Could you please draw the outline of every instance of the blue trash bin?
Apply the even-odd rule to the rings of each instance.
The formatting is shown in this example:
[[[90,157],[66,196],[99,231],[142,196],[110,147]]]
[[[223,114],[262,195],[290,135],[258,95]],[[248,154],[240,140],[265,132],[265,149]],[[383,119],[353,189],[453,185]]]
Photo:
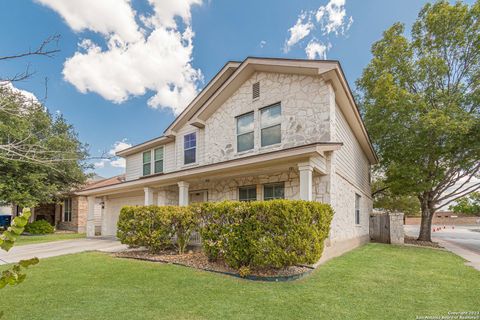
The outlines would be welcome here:
[[[11,222],[11,215],[0,215],[0,227],[6,229],[10,226]]]

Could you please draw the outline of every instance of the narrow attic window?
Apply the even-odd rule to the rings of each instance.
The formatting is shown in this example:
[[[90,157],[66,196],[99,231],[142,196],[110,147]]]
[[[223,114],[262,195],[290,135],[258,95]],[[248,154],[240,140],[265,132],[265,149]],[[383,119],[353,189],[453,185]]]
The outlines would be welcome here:
[[[260,97],[260,84],[261,83],[257,82],[252,85],[252,99],[254,100]]]

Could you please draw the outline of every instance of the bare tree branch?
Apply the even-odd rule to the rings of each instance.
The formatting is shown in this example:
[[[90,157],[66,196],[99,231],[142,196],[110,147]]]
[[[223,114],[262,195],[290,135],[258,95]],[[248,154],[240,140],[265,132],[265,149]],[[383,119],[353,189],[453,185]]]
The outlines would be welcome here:
[[[475,191],[480,190],[480,183],[473,185],[464,190],[460,193],[458,193],[455,197],[451,199],[446,202],[442,203],[440,207],[446,206],[447,205],[454,201],[467,195]],[[434,210],[434,211],[438,210],[439,207],[435,207]]]
[[[55,34],[45,39],[37,49],[33,51],[30,49],[26,52],[8,56],[0,56],[0,61],[5,60],[21,58],[29,56],[37,56],[35,55],[50,57],[52,57],[57,53],[61,51],[58,49],[48,49],[48,46],[54,42],[57,47],[59,41],[61,37],[59,34]]]

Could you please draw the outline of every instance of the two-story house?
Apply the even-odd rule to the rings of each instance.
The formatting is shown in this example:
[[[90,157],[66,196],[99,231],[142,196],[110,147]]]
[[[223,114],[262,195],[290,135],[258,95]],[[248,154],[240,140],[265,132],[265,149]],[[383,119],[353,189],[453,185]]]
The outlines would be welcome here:
[[[326,255],[343,252],[369,240],[369,214],[372,208],[370,180],[370,167],[377,159],[339,62],[327,61],[257,58],[248,58],[241,62],[228,62],[200,93],[159,137],[116,153],[126,159],[126,182],[79,192],[88,197],[89,215],[87,222],[87,235],[93,235],[94,204],[100,199],[102,204],[102,236],[115,236],[120,209],[126,205],[186,205],[191,202],[233,200],[248,201],[281,198],[319,201],[331,204],[335,211],[326,248]]]

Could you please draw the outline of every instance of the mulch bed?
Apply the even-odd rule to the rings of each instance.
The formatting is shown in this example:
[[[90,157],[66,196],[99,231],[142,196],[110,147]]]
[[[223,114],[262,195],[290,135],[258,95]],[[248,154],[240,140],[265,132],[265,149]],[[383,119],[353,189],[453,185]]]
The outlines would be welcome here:
[[[404,239],[404,243],[406,244],[418,246],[429,247],[438,248],[442,248],[437,242],[421,241],[414,237],[409,236],[405,236]]]
[[[181,265],[207,271],[222,273],[235,276],[239,276],[238,272],[221,261],[211,262],[203,252],[199,251],[190,251],[184,254],[179,254],[175,251],[165,251],[154,254],[144,250],[129,250],[113,254],[120,258],[126,258]],[[252,270],[250,275],[245,278],[255,280],[278,281],[283,281],[296,279],[312,271],[313,268],[306,266],[293,266],[280,269],[272,269]]]

